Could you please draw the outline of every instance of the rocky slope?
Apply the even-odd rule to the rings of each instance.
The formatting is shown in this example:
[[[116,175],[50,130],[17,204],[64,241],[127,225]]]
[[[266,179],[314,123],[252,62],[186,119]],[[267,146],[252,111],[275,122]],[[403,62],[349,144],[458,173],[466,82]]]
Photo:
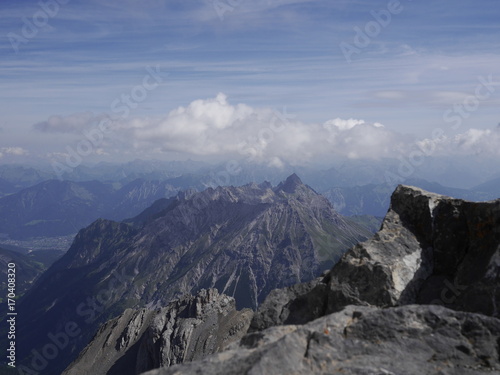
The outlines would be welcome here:
[[[222,375],[259,374],[273,375],[290,374],[401,375],[447,375],[498,374],[500,370],[500,351],[498,341],[500,337],[500,320],[482,315],[454,311],[441,307],[431,309],[427,306],[410,305],[402,307],[382,309],[372,307],[350,306],[336,313],[325,316],[304,325],[287,325],[274,327],[244,336],[237,346],[200,361],[150,371],[144,375]]]
[[[44,274],[19,304],[25,320],[19,326],[19,356],[28,355],[27,364],[33,363],[33,350],[43,350],[49,333],[63,329],[67,321],[74,322],[82,329],[82,333],[63,349],[57,361],[49,361],[44,373],[59,373],[89,341],[101,323],[122,313],[126,308],[163,306],[187,293],[195,293],[201,289],[213,288],[235,299],[237,308],[256,307],[271,290],[312,279],[336,262],[349,247],[372,234],[335,212],[327,200],[302,183],[297,176],[293,175],[274,189],[269,183],[211,189],[200,193],[190,192],[181,194],[164,209],[164,205],[155,206],[150,220],[138,219],[139,226],[100,220],[78,233],[70,250]]]
[[[483,374],[500,373],[500,320],[497,306],[500,300],[500,200],[480,203],[468,202],[431,193],[410,186],[399,186],[391,197],[391,207],[384,220],[381,230],[371,239],[355,246],[324,276],[310,282],[272,291],[253,317],[249,333],[229,350],[197,362],[151,371],[147,375],[186,374],[280,374],[284,373],[305,374]]]
[[[158,309],[128,309],[118,317],[104,324],[94,338],[77,359],[63,374],[68,375],[106,374],[133,375],[152,369],[200,359],[224,349],[231,343],[237,341],[246,333],[253,313],[250,309],[236,311],[234,298],[219,294],[215,289],[202,290],[194,296],[187,296],[169,304],[167,307]]]

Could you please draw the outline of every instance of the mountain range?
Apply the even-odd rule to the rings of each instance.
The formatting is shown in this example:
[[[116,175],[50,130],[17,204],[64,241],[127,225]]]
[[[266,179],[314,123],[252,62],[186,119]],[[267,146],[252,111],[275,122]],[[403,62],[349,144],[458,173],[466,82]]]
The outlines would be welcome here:
[[[290,171],[297,170],[315,190],[328,198],[338,212],[346,216],[367,215],[383,218],[389,208],[390,196],[397,182],[385,182],[384,174],[398,168],[394,163],[382,166],[372,162],[351,160],[324,170],[287,166],[282,169],[270,168],[259,168],[246,164],[238,165],[235,173],[229,173],[223,165],[211,166],[204,163],[191,161],[179,162],[137,161],[119,165],[102,163],[92,167],[79,166],[61,180],[50,180],[50,171],[18,166],[0,166],[0,235],[14,240],[63,235],[74,235],[79,230],[99,218],[119,220],[133,217],[159,199],[173,197],[180,191],[190,189],[201,191],[209,187],[239,185],[267,180],[276,184]],[[500,180],[496,178],[469,189],[449,187],[414,176],[404,179],[405,184],[419,187],[453,197],[477,201],[499,198]]]
[[[165,197],[175,196],[180,189],[167,181],[157,181],[135,180],[118,189],[111,184],[97,181],[77,182],[54,180],[48,180],[13,194],[0,198],[0,232],[14,239],[24,239],[34,237],[50,237],[77,233],[81,228],[102,217],[110,219],[120,220],[136,215],[158,199]]]
[[[196,293],[202,289],[214,288],[235,300],[235,307],[256,309],[271,290],[313,279],[337,262],[346,250],[361,240],[369,238],[372,234],[354,221],[337,213],[326,199],[307,186],[294,174],[273,188],[270,183],[250,184],[239,187],[226,187],[210,188],[199,193],[193,190],[179,193],[175,199],[162,200],[149,208],[146,213],[121,223],[100,219],[79,232],[67,253],[47,270],[19,303],[19,310],[23,312],[19,330],[19,354],[28,359],[23,363],[36,364],[47,343],[47,338],[64,330],[67,324],[75,323],[82,333],[63,348],[57,361],[46,360],[45,373],[59,373],[79,353],[102,323],[122,313],[127,308],[143,307],[154,308],[164,306],[187,293]]]

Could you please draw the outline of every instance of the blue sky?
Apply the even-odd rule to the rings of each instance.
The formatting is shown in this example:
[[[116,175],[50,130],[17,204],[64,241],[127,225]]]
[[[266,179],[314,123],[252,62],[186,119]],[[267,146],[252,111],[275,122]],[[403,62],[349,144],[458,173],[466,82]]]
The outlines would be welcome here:
[[[85,129],[94,127],[97,121],[107,116],[116,117],[112,103],[142,84],[149,67],[161,72],[161,79],[140,103],[119,119],[115,129],[92,155],[113,158],[140,156],[224,155],[235,150],[220,143],[235,143],[252,136],[252,127],[263,128],[272,116],[268,110],[282,111],[283,107],[295,116],[291,128],[296,137],[285,142],[285,136],[276,136],[274,141],[282,140],[280,153],[265,155],[269,158],[287,159],[286,148],[300,151],[301,157],[308,157],[317,134],[325,129],[325,123],[337,119],[335,131],[340,131],[341,120],[363,120],[364,127],[382,123],[385,133],[375,134],[374,139],[385,138],[365,154],[361,152],[369,140],[356,143],[349,156],[388,156],[387,146],[398,144],[400,149],[423,139],[432,139],[433,130],[442,128],[447,138],[438,142],[444,154],[465,143],[467,152],[481,148],[497,150],[500,92],[500,9],[494,0],[470,1],[451,1],[255,0],[133,0],[115,1],[41,0],[50,7],[44,9],[37,1],[4,1],[0,3],[1,52],[0,67],[0,162],[23,156],[47,158],[64,157],[67,145],[75,147]],[[341,146],[336,134],[328,145],[339,150],[357,134],[343,134]],[[356,44],[356,30],[372,31],[368,45]],[[490,94],[477,99],[475,92],[482,79],[496,83],[481,91]],[[172,111],[181,106],[191,114],[178,122]],[[391,16],[384,26],[375,20],[374,13]],[[22,30],[32,22],[38,23],[33,37]],[[230,108],[233,114],[223,121],[218,121],[224,108]],[[460,114],[455,109],[468,100],[470,109]],[[341,47],[347,45],[355,49],[348,60]],[[206,110],[211,120],[205,123],[198,110]],[[202,144],[184,139],[198,136],[206,140]],[[250,109],[240,111],[234,108],[240,103]],[[200,122],[197,128],[190,126],[192,120]],[[328,147],[320,146],[322,154],[328,153]],[[190,122],[181,129],[182,121]]]

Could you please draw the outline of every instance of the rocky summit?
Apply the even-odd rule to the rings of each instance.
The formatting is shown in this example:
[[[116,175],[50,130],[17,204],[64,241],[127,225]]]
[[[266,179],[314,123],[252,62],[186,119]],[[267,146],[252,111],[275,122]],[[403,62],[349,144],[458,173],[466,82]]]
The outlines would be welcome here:
[[[500,323],[498,310],[500,277],[500,200],[478,203],[464,201],[430,193],[410,186],[399,186],[392,195],[390,209],[379,232],[371,239],[355,246],[325,275],[310,282],[272,291],[253,317],[249,333],[227,350],[199,361],[151,371],[146,375],[189,374],[393,374],[427,374],[444,375],[500,373]]]
[[[50,342],[47,338],[64,331],[68,322],[76,324],[81,333],[61,349],[57,361],[46,360],[42,373],[59,374],[89,342],[101,324],[121,314],[128,308],[160,308],[188,293],[196,293],[202,289],[215,289],[234,299],[237,309],[249,308],[256,309],[270,291],[300,282],[310,281],[337,262],[346,251],[360,240],[370,237],[370,232],[349,219],[338,214],[327,200],[302,182],[295,174],[274,188],[268,183],[231,187],[210,188],[202,192],[189,191],[181,193],[175,198],[158,202],[137,217],[121,223],[101,219],[79,232],[72,246],[62,258],[46,271],[19,304],[19,309],[23,311],[23,322],[19,326],[19,358],[27,357],[23,364],[41,367],[39,355]]]

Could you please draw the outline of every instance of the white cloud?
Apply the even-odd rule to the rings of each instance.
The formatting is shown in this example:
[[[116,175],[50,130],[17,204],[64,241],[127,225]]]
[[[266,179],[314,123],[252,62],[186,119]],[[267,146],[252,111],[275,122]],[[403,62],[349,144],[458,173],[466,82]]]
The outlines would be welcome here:
[[[134,119],[122,126],[134,140],[136,149],[162,150],[166,152],[180,152],[197,155],[218,156],[232,154],[248,157],[255,161],[268,163],[277,166],[283,165],[284,162],[299,163],[325,158],[337,154],[353,157],[383,157],[391,155],[400,145],[403,137],[388,130],[380,123],[369,124],[360,119],[333,119],[322,124],[307,124],[292,118],[283,119],[284,115],[267,108],[253,108],[244,104],[231,105],[224,94],[220,93],[214,98],[193,101],[186,107],[180,107],[172,111],[162,120],[146,119]]]
[[[3,154],[7,154],[17,156],[22,156],[27,155],[30,153],[29,152],[21,147],[4,147],[0,149],[0,152]]]
[[[468,154],[477,154],[500,155],[500,129],[497,128],[493,130],[489,129],[484,130],[476,129],[470,129],[465,132],[454,137],[450,143],[458,152]]]
[[[334,128],[338,128],[340,130],[346,130],[351,129],[356,126],[359,125],[363,124],[366,122],[363,120],[352,119],[344,120],[339,118],[335,118],[337,119],[330,120],[324,123],[324,127],[330,131],[334,129]]]
[[[473,155],[496,156],[500,156],[500,127],[493,129],[469,129],[463,133],[452,136],[443,136],[432,139],[428,138],[417,142],[420,147],[425,150],[432,150],[432,155]]]
[[[201,155],[211,155],[237,151],[236,142],[239,134],[244,135],[249,122],[257,122],[255,111],[249,106],[242,104],[233,106],[228,103],[225,95],[221,93],[212,99],[194,101],[186,107],[180,107],[172,111],[164,118],[160,120],[142,119],[134,119],[126,125],[132,132],[137,144],[143,146],[156,145],[167,151],[178,151]]]

